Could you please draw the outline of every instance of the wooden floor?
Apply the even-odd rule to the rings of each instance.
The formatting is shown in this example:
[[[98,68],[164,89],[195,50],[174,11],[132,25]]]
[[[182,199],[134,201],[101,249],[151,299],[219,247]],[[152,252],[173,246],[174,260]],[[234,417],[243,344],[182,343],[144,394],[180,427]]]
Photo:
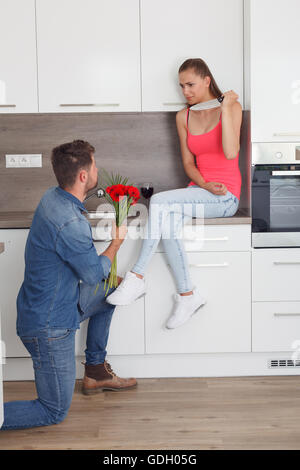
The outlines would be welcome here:
[[[69,413],[65,421],[56,425],[25,430],[0,432],[0,449],[145,449],[173,449],[177,450],[226,449],[300,449],[300,377],[294,376],[280,377],[199,378],[177,379],[139,379],[137,389],[119,392],[106,392],[90,397],[82,395],[80,391],[80,380],[76,384],[76,388]],[[35,398],[34,382],[5,382],[4,387],[4,397],[6,401]]]

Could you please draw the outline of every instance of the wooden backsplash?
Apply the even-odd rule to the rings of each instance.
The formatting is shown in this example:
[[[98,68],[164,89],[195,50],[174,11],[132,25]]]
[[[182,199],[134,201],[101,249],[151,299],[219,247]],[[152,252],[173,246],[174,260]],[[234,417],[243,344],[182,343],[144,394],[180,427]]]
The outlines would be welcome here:
[[[108,171],[119,172],[136,184],[145,181],[150,181],[154,183],[155,192],[187,186],[189,181],[184,172],[180,154],[179,143],[175,122],[175,113],[169,112],[158,113],[88,113],[44,114],[0,114],[0,184],[1,190],[0,211],[33,211],[46,189],[57,184],[52,170],[50,158],[51,151],[54,146],[77,139],[88,140],[96,149],[95,157],[99,169],[104,168]],[[243,181],[240,208],[250,208],[250,120],[249,111],[244,111],[241,135],[240,165]],[[43,168],[25,168],[9,169],[5,168],[5,154],[24,154],[22,153],[43,154]],[[92,197],[90,207],[97,206],[97,199]]]

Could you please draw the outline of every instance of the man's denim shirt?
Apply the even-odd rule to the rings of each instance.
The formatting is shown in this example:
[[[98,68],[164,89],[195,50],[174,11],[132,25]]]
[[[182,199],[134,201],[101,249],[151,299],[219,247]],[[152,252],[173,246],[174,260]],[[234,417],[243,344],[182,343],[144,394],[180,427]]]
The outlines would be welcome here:
[[[40,330],[48,328],[79,329],[80,314],[78,309],[80,280],[90,285],[95,285],[108,275],[111,263],[108,257],[102,255],[98,256],[92,240],[91,227],[83,214],[86,210],[81,201],[68,192],[56,187],[48,190],[42,198],[36,210],[25,248],[25,272],[24,281],[19,292],[17,300],[17,335],[22,336],[30,335]]]

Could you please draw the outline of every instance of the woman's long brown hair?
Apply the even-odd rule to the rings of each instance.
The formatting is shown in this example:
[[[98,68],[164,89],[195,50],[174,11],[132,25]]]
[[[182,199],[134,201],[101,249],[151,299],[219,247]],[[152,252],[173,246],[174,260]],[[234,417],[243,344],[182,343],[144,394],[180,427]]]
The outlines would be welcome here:
[[[180,73],[189,69],[193,69],[195,73],[199,75],[203,78],[207,77],[208,75],[211,79],[209,88],[212,94],[217,98],[221,96],[222,92],[219,88],[209,68],[205,62],[205,61],[200,58],[190,58],[192,59],[187,59],[180,67],[178,73]]]

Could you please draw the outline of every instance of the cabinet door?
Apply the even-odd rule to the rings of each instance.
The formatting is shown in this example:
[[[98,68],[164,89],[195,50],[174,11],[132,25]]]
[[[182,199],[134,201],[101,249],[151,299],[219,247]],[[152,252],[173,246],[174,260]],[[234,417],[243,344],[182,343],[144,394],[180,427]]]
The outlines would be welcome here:
[[[173,330],[166,330],[165,324],[171,313],[174,305],[173,295],[177,290],[171,273],[163,254],[156,253],[152,261],[146,278],[147,286],[147,294],[145,298],[146,326],[146,353],[203,353],[226,352],[251,352],[251,299],[250,295],[251,283],[251,266],[250,259],[251,253],[241,252],[205,252],[201,253],[187,253],[191,275],[194,284],[208,301],[185,325]]]
[[[110,330],[107,350],[109,355],[117,355],[144,354],[144,297],[136,301],[132,304],[128,306],[116,307],[115,311],[113,315]],[[124,276],[127,270],[131,270],[141,246],[141,240],[134,240],[126,239],[118,252],[117,259],[118,274]],[[83,355],[86,344],[86,336],[88,321],[84,321],[76,335],[76,355]],[[99,254],[103,252],[107,247],[109,243],[96,242],[95,245]]]
[[[280,249],[254,249],[252,257],[252,275],[253,297],[253,301],[300,301],[299,281],[300,275],[300,249],[296,248],[287,249],[284,248]]]
[[[239,96],[239,101],[243,106],[243,0],[212,0],[208,2],[204,0],[141,0],[142,94],[143,111],[173,111],[181,109],[185,102],[178,83],[178,68],[186,59],[196,57],[202,58],[207,64],[221,90],[226,91],[233,89]]]
[[[37,32],[39,75],[39,100],[41,112],[99,112],[140,111],[140,63],[139,28],[139,0],[112,0],[108,1],[102,0],[37,0]]]
[[[299,24],[299,0],[290,0],[286,3],[281,0],[251,0],[250,4],[251,12],[251,134],[253,142],[292,141],[300,141],[300,70],[299,51],[300,47]]]
[[[36,52],[35,11],[35,4],[34,0],[0,0],[0,36],[1,52],[0,75],[0,113],[33,113],[38,111],[37,96],[37,75]]]
[[[0,299],[1,321],[2,339],[5,343],[6,353],[6,357],[25,357],[29,355],[16,333],[16,321],[17,317],[16,302],[18,293],[24,278],[24,267],[25,269],[24,256],[25,246],[29,230],[21,229],[12,230],[0,230],[0,240],[5,243],[5,251],[1,254],[0,263]]]

